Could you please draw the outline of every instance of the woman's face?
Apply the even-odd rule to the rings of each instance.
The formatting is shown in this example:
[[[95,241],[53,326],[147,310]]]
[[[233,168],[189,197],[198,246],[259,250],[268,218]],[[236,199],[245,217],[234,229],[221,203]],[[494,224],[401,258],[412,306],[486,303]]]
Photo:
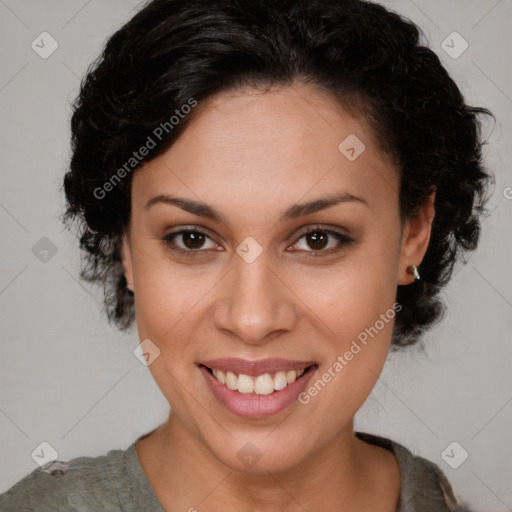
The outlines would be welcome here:
[[[175,430],[230,467],[247,471],[275,471],[291,468],[326,449],[333,439],[352,428],[351,419],[370,393],[383,367],[391,341],[397,285],[413,282],[405,267],[420,263],[428,243],[430,218],[405,225],[402,239],[398,205],[399,178],[390,159],[378,149],[366,124],[343,111],[336,102],[306,85],[262,91],[248,90],[224,93],[205,104],[170,150],[137,170],[133,178],[130,236],[122,246],[127,279],[133,283],[139,340],[150,340],[150,353],[160,353],[148,367],[171,406]],[[326,207],[321,202],[334,197],[340,200]],[[188,205],[202,203],[193,213]],[[170,199],[182,198],[181,207]],[[206,367],[215,368],[215,378]],[[187,228],[193,233],[178,233]]]

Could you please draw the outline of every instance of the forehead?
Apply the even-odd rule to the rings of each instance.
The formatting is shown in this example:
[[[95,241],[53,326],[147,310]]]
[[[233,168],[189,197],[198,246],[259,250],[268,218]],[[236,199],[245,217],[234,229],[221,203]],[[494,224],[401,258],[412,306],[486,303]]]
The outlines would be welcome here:
[[[342,192],[368,198],[377,208],[381,202],[398,200],[398,176],[390,158],[378,148],[372,131],[364,118],[351,115],[333,98],[309,86],[278,87],[265,91],[247,88],[222,93],[196,107],[197,111],[182,134],[164,154],[149,162],[136,172],[133,181],[133,199],[141,205],[152,196],[166,192],[201,200],[218,205],[224,210],[256,207],[261,210],[282,210],[285,205],[335,192]]]

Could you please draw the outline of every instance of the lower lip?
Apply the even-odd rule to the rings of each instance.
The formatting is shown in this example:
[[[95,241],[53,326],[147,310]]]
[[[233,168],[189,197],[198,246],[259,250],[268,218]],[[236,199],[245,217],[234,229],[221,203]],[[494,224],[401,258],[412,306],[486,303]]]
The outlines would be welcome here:
[[[303,391],[311,377],[318,367],[312,366],[299,378],[282,390],[276,391],[268,395],[243,394],[236,391],[231,390],[221,383],[207,370],[205,366],[198,366],[206,380],[211,390],[219,402],[223,404],[227,410],[236,415],[248,418],[262,418],[277,414],[283,411],[298,399],[299,394]]]

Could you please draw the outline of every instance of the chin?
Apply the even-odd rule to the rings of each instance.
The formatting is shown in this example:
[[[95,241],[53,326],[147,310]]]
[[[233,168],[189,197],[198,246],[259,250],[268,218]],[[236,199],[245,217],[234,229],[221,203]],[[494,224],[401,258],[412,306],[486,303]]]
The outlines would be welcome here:
[[[206,440],[210,450],[215,458],[234,471],[248,474],[261,475],[291,470],[302,464],[307,455],[314,447],[309,445],[312,439],[294,439],[285,433],[264,431],[258,434],[250,434],[245,431],[241,431],[235,436],[214,440]]]

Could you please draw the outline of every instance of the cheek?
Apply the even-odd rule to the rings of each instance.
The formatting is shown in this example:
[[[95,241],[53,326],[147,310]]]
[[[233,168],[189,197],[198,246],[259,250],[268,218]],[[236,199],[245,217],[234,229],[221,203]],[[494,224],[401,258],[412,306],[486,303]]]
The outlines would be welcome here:
[[[206,283],[200,278],[191,279],[187,272],[192,272],[172,263],[159,246],[154,245],[151,250],[147,247],[139,250],[136,254],[134,269],[134,279],[136,283],[135,298],[135,311],[138,334],[141,341],[147,339],[154,343],[160,351],[160,355],[149,367],[159,386],[161,381],[172,382],[169,373],[173,376],[186,372],[191,364],[190,337],[194,331],[193,318],[197,307],[201,306],[201,299],[209,289]]]
[[[317,313],[321,320],[318,324],[324,349],[322,363],[301,399],[304,405],[326,419],[333,429],[341,422],[348,421],[364,403],[378,379],[386,360],[390,345],[396,313],[401,309],[396,303],[396,260],[389,255],[396,255],[395,247],[359,254],[358,263],[326,276],[322,281],[316,280],[317,288],[309,290],[311,309]],[[311,279],[305,278],[304,283],[312,283]]]
[[[187,405],[190,399],[188,390],[193,389],[190,378],[196,371],[195,365],[197,348],[197,343],[191,343],[197,330],[197,315],[201,308],[201,298],[212,288],[200,279],[190,280],[168,263],[151,264],[150,260],[145,260],[138,268],[136,279],[138,284],[135,295],[136,323],[140,340],[150,339],[159,351],[159,356],[148,366],[155,382],[169,403],[179,411],[183,421],[193,423]]]
[[[316,277],[304,276],[305,295],[309,297],[308,305],[319,317],[317,332],[325,349],[322,370],[331,372],[325,378],[338,384],[330,385],[332,393],[339,389],[340,393],[357,401],[366,398],[365,394],[370,392],[386,360],[392,336],[395,317],[400,306],[395,305],[396,297],[397,250],[395,246],[383,240],[380,246],[374,244],[371,250],[359,251],[357,257],[345,266],[341,265],[338,271],[326,273],[323,277],[316,273]]]
[[[320,317],[324,326],[319,344],[323,349],[323,371],[329,370],[331,379],[326,375],[326,380],[337,380],[345,396],[351,396],[358,401],[369,393],[382,369],[386,359],[390,344],[396,312],[393,306],[395,302],[394,286],[378,280],[378,276],[365,273],[363,275],[339,281],[332,280],[328,293],[318,299],[318,303],[311,308],[320,312]],[[335,383],[334,388],[338,387]]]
[[[140,336],[152,337],[163,342],[173,337],[173,333],[207,289],[203,274],[197,269],[197,265],[179,265],[173,262],[160,241],[151,240],[147,243],[135,246],[134,270],[134,279],[136,283],[135,308]],[[143,234],[139,238],[149,240],[149,235]]]
[[[307,305],[318,317],[323,325],[322,331],[328,338],[336,340],[332,348],[343,351],[347,345],[360,334],[377,323],[381,338],[391,338],[392,322],[388,317],[394,318],[393,306],[396,297],[397,253],[395,247],[387,247],[385,241],[381,247],[364,248],[334,268],[327,270],[312,269],[302,273],[300,280],[301,295],[306,298]],[[389,311],[387,321],[383,326],[379,319]]]

